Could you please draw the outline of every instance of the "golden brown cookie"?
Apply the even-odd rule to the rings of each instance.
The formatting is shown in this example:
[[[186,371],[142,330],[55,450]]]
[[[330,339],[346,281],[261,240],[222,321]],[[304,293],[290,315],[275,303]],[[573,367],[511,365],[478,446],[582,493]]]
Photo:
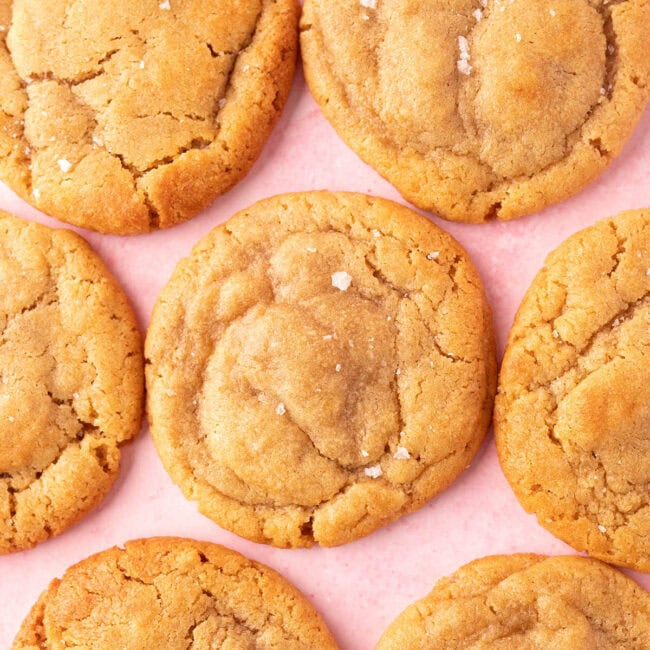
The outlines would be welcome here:
[[[316,192],[278,196],[258,203],[211,232],[178,267],[157,301],[146,342],[148,411],[153,438],[166,469],[188,498],[197,501],[201,511],[224,527],[251,540],[286,547],[341,544],[363,536],[421,505],[448,486],[466,467],[480,445],[489,422],[494,389],[495,360],[491,316],[477,272],[458,243],[426,219],[395,203],[358,194]]]
[[[482,558],[462,567],[451,576],[440,580],[429,595],[405,609],[385,632],[377,646],[377,650],[414,650],[424,648],[454,650],[646,650],[650,645],[650,595],[624,574],[596,560],[571,556],[550,558],[532,555],[513,555]]]
[[[525,510],[537,515],[540,524],[574,547],[606,561],[650,572],[650,209],[624,213],[573,235],[549,256],[523,300],[511,332],[502,367],[495,416],[496,442],[503,470]]]
[[[530,213],[571,196],[597,177],[623,148],[650,97],[650,58],[647,54],[650,13],[649,0],[357,0],[306,0],[301,25],[301,43],[307,81],[324,113],[347,144],[394,185],[406,199],[449,220],[479,223],[492,219],[509,220]]]
[[[275,571],[219,545],[180,538],[152,538],[127,542],[124,549],[115,547],[92,556],[68,569],[61,580],[54,580],[38,601],[23,624],[11,650],[52,650],[56,648],[106,650],[128,649],[205,650],[212,648],[239,650],[336,650],[337,645],[318,613],[297,589]]]
[[[298,8],[295,0],[99,0],[95,2],[74,2],[70,0],[0,0],[0,177],[25,199],[46,213],[76,225],[102,232],[130,234],[168,227],[194,216],[246,175],[259,154],[288,96],[296,57]]]
[[[0,554],[29,548],[51,536],[59,534],[85,515],[101,501],[117,477],[120,458],[119,445],[134,436],[140,428],[143,396],[143,364],[141,339],[132,310],[120,287],[99,258],[82,238],[68,230],[55,230],[0,213],[0,451]]]

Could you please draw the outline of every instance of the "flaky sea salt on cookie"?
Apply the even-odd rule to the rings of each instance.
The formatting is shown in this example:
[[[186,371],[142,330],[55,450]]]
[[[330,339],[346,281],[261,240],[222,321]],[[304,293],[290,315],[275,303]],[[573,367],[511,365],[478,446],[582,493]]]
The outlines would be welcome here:
[[[293,74],[297,45],[298,4],[293,0],[97,0],[88,3],[67,0],[0,0],[0,177],[29,202],[50,215],[82,227],[108,233],[129,234],[169,227],[197,214],[246,175],[259,154],[286,100]]]
[[[648,52],[650,5],[646,0],[375,0],[306,0],[301,21],[301,48],[307,81],[323,112],[345,142],[415,204],[450,220],[479,223],[494,219],[506,220],[528,214],[571,196],[595,179],[620,152],[650,98],[650,59]]]
[[[60,533],[80,519],[101,501],[117,477],[120,459],[120,444],[134,436],[140,428],[144,382],[141,338],[131,309],[122,291],[99,258],[80,236],[66,230],[55,230],[33,223],[27,223],[0,211],[0,441],[0,553],[22,550]]]
[[[523,300],[511,332],[502,367],[495,416],[496,441],[502,467],[523,507],[536,514],[540,524],[575,548],[606,561],[649,572],[650,568],[650,210],[627,212],[573,235],[549,256]]]
[[[650,595],[632,580],[612,567],[595,560],[578,557],[547,557],[531,555],[513,555],[482,558],[462,567],[451,576],[439,581],[431,593],[402,612],[386,631],[377,645],[377,650],[420,650],[424,648],[456,650],[522,650],[587,650],[643,650],[650,647]]]
[[[67,570],[62,579],[53,581],[30,612],[12,646],[12,650],[50,650],[54,648],[105,650],[188,650],[228,649],[293,650],[337,650],[337,645],[317,612],[297,589],[273,570],[219,545],[178,538],[153,538],[127,542],[123,549],[113,548],[89,557]]]
[[[448,486],[466,467],[480,445],[489,422],[494,386],[495,362],[491,318],[479,277],[463,249],[446,233],[421,216],[391,202],[359,195],[316,192],[279,196],[256,204],[212,231],[177,268],[155,307],[146,345],[149,416],[153,438],[166,469],[187,497],[198,502],[200,510],[224,527],[250,539],[286,547],[341,544],[359,538],[413,510]]]

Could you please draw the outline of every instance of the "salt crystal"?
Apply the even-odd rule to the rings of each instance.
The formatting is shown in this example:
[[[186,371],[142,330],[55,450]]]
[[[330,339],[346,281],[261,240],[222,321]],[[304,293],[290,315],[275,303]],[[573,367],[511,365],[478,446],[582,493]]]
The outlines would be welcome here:
[[[517,42],[521,42],[522,38],[520,33],[517,33],[515,36],[515,38]]]
[[[306,249],[308,253],[313,253],[317,252],[317,249],[313,247],[307,247]]]
[[[341,291],[346,291],[350,287],[352,280],[352,276],[345,271],[339,271],[332,274],[331,279],[332,286],[336,287]]]
[[[367,450],[362,449],[361,452],[362,457],[364,457],[364,458],[369,456],[369,452],[365,451]]]
[[[438,259],[440,254],[438,251],[433,251],[435,252],[431,252],[426,256],[428,260],[434,260]]]
[[[335,365],[335,370],[337,373],[341,371],[342,367],[340,363],[339,363]]]
[[[170,10],[171,8],[170,1],[168,0],[164,0],[163,2],[159,4],[159,8],[163,10]]]
[[[332,340],[333,339],[333,335],[332,334],[328,334],[323,336],[323,340],[328,341]]]
[[[555,17],[556,15],[556,11],[554,9],[550,9],[549,12],[552,17]]]
[[[368,476],[372,478],[376,478],[380,477],[383,473],[380,465],[378,464],[364,469],[364,473]]]
[[[465,60],[458,60],[457,63],[457,67],[459,72],[463,74],[468,76],[471,74],[472,66],[468,64],[469,63]]]
[[[13,416],[9,416],[9,418],[8,418],[10,422],[15,422],[15,418]]]
[[[606,527],[602,525],[598,525],[598,528],[601,533],[605,533],[606,531]]]
[[[396,459],[400,460],[404,459],[408,459],[411,457],[409,452],[405,447],[399,446],[398,445],[396,452],[393,457]]]
[[[39,200],[41,196],[41,192],[40,192],[39,188],[34,187],[32,191],[33,197],[37,200]]]
[[[370,9],[376,9],[377,4],[377,0],[360,0],[360,5],[363,7]]]
[[[482,10],[477,8],[477,9],[472,12],[474,17],[477,22],[480,22],[483,17],[483,13]]]
[[[373,228],[372,233],[375,238],[377,238],[381,237],[381,232],[378,230]]]
[[[554,329],[552,332],[552,336],[557,339],[558,337],[559,339],[560,335],[557,329]]]
[[[176,393],[174,390],[170,389],[165,389],[164,391],[166,395],[170,396],[171,397],[176,395]]]
[[[144,70],[145,64],[144,60],[141,60],[139,64],[139,68]]]
[[[58,164],[62,172],[66,173],[71,169],[72,165],[70,162],[65,159],[58,159]]]
[[[281,401],[276,407],[275,411],[277,415],[283,415],[287,412],[285,406]]]

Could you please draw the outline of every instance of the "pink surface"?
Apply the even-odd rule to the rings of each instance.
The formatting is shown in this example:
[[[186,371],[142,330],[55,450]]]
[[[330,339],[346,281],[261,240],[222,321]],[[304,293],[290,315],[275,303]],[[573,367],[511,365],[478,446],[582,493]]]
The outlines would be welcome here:
[[[372,649],[386,626],[407,604],[425,595],[437,579],[469,561],[488,554],[526,552],[554,554],[573,553],[572,549],[551,536],[522,510],[501,473],[491,436],[465,474],[448,490],[419,511],[358,542],[334,549],[280,550],[250,543],[226,532],[199,514],[193,504],[185,500],[161,467],[146,426],[134,443],[125,446],[121,476],[102,506],[70,531],[27,552],[0,557],[0,648],[8,648],[31,605],[53,577],[61,575],[67,567],[90,554],[133,538],[158,535],[177,535],[218,542],[274,567],[304,591],[325,617],[342,648],[352,650]],[[364,192],[402,201],[395,190],[355,156],[340,140],[318,110],[299,72],[286,110],[262,156],[248,178],[199,217],[172,230],[134,238],[119,238],[83,232],[107,262],[128,292],[144,332],[155,300],[179,259],[212,227],[259,199],[282,192],[325,188]],[[650,206],[650,109],[623,154],[597,182],[575,198],[534,216],[509,223],[469,226],[433,220],[458,238],[472,256],[483,277],[495,315],[500,355],[518,303],[547,253],[575,231],[622,210]],[[20,216],[56,226],[62,225],[38,213],[0,184],[0,207]],[[632,574],[645,587],[650,589],[650,575]]]

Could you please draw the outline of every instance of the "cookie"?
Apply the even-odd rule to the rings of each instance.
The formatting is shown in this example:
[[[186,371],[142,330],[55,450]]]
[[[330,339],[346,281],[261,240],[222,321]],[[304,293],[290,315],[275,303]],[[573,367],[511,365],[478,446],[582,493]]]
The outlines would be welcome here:
[[[650,647],[650,595],[632,580],[612,567],[595,560],[579,557],[547,557],[531,555],[513,555],[482,558],[464,566],[451,576],[440,580],[430,594],[402,612],[386,631],[377,646],[377,650],[412,650],[423,648],[469,649],[538,650],[572,650],[591,648],[602,650],[641,650]]]
[[[624,213],[573,235],[550,255],[525,296],[510,334],[501,372],[495,416],[496,443],[503,471],[525,510],[536,515],[540,524],[575,548],[606,561],[650,572],[650,209]]]
[[[106,233],[133,234],[168,227],[193,217],[245,176],[257,158],[282,109],[289,91],[296,58],[298,7],[295,0],[103,0],[93,3],[52,0],[45,5],[37,0],[0,0],[0,177],[28,202],[50,215],[82,227]]]
[[[141,423],[144,377],[141,339],[132,310],[120,287],[99,258],[82,238],[68,230],[55,230],[0,213],[0,430],[0,554],[23,550],[65,530],[101,502],[117,477],[120,459],[119,445],[137,433]]]
[[[115,547],[90,557],[67,570],[62,579],[53,581],[34,607],[23,624],[11,650],[48,650],[55,647],[113,650],[120,648],[162,648],[169,650],[220,648],[245,649],[336,650],[337,646],[320,616],[297,589],[273,570],[219,545],[180,538],[152,538],[126,542],[124,549]]]
[[[494,219],[507,220],[528,214],[571,196],[597,177],[623,148],[650,97],[650,59],[647,55],[647,35],[650,31],[650,3],[646,0],[527,0],[306,0],[301,25],[301,46],[307,80],[317,103],[344,141],[398,189],[411,203],[454,221],[479,223]]]
[[[465,469],[480,445],[489,422],[494,389],[495,360],[491,317],[478,274],[458,243],[428,220],[392,202],[356,194],[315,192],[283,195],[257,203],[212,231],[176,269],[157,301],[146,342],[148,411],[153,439],[167,471],[189,499],[197,501],[200,510],[223,527],[249,539],[282,547],[341,544],[359,538],[419,507],[450,484]]]

